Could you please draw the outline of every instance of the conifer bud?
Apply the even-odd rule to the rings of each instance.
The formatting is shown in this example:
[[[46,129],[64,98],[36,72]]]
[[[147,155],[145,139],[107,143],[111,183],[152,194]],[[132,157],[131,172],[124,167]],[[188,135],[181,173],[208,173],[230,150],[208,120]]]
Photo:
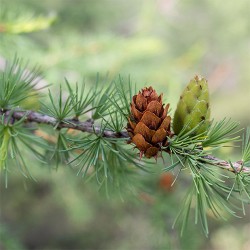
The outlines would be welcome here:
[[[158,153],[162,146],[168,146],[167,136],[172,135],[170,128],[171,118],[168,114],[169,104],[164,107],[162,100],[163,95],[158,95],[152,87],[141,89],[137,95],[133,96],[131,106],[131,114],[128,119],[128,123],[127,130],[132,141],[140,151],[140,156],[144,155],[148,158],[157,157]]]
[[[197,135],[205,132],[208,127],[209,123],[210,115],[209,94],[208,85],[206,79],[195,76],[189,83],[183,92],[178,103],[177,108],[174,115],[173,128],[174,132],[178,135],[183,128],[186,127],[185,132],[189,132],[191,130],[199,124],[200,125],[195,132]]]

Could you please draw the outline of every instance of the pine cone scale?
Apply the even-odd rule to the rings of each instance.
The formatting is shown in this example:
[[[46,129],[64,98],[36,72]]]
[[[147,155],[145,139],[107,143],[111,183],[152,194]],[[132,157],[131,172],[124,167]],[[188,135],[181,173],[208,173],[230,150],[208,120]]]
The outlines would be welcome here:
[[[163,128],[167,130],[168,131],[170,131],[170,128],[171,118],[172,117],[168,116],[162,121],[160,128]]]
[[[134,103],[132,103],[131,106],[131,110],[133,114],[134,119],[139,120],[140,120],[143,114],[143,113],[140,112],[136,107]]]
[[[161,104],[157,101],[153,101],[149,103],[146,110],[151,112],[155,114],[155,115],[159,117],[163,110],[162,104]]]
[[[129,119],[128,117],[129,124],[132,130],[134,130],[136,126],[136,123],[131,121],[130,117]]]
[[[161,119],[151,112],[149,111],[145,111],[145,112],[142,117],[141,120],[144,124],[150,128],[151,128],[155,130],[157,129],[161,121]]]
[[[145,153],[145,155],[147,158],[151,158],[152,156],[156,156],[159,150],[157,147],[151,147],[147,149]]]
[[[147,100],[143,95],[139,93],[135,98],[135,102],[136,106],[140,111],[144,110],[147,106]]]
[[[152,146],[150,143],[146,142],[145,138],[140,134],[135,134],[137,135],[133,136],[132,141],[137,147],[140,151],[145,151]]]
[[[155,133],[155,131],[148,128],[143,122],[139,122],[136,126],[134,130],[135,135],[136,134],[138,133],[142,135],[144,136],[142,137],[144,137],[146,141],[150,142]]]
[[[162,118],[163,121],[166,117],[168,112],[168,110],[170,105],[168,104],[167,104],[164,110],[161,118]]]
[[[167,134],[166,130],[163,128],[161,128],[157,130],[153,136],[152,139],[153,144],[159,143],[163,141],[164,141],[165,137],[166,139]]]

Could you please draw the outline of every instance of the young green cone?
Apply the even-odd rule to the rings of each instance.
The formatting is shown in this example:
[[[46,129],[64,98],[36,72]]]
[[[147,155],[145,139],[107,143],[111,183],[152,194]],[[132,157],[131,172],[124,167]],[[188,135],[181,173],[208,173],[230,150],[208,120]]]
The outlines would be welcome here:
[[[208,85],[206,79],[195,76],[189,83],[183,92],[178,103],[177,108],[174,115],[173,126],[174,132],[178,135],[185,126],[185,132],[189,132],[191,130],[199,124],[201,124],[194,133],[198,135],[206,131],[207,127],[208,128],[210,116],[209,96]]]

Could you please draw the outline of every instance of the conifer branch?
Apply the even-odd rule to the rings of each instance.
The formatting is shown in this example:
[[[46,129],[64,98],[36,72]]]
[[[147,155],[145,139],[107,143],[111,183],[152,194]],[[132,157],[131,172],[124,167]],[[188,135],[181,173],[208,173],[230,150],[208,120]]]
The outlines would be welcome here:
[[[62,85],[56,94],[49,90],[48,105],[43,103],[43,111],[36,112],[39,108],[34,107],[34,98],[38,103],[37,84],[41,78],[38,69],[27,70],[27,64],[23,65],[21,60],[15,58],[13,64],[8,64],[0,75],[0,171],[4,170],[7,185],[7,174],[11,166],[15,165],[25,176],[32,177],[23,154],[23,146],[42,162],[56,167],[60,164],[66,164],[78,169],[77,175],[90,179],[95,177],[99,187],[103,187],[108,195],[110,189],[120,192],[126,189],[133,192],[136,176],[133,166],[144,171],[151,173],[151,164],[145,158],[156,158],[161,156],[161,151],[169,154],[170,164],[161,170],[166,172],[178,168],[177,178],[182,170],[188,170],[191,175],[192,181],[181,209],[174,224],[181,224],[181,235],[187,223],[191,207],[195,204],[195,221],[201,223],[204,233],[208,236],[207,209],[211,210],[215,216],[223,217],[224,212],[234,216],[233,206],[229,199],[240,200],[244,214],[244,204],[250,201],[250,127],[246,131],[245,136],[242,136],[242,155],[241,160],[233,162],[216,158],[211,152],[228,144],[241,141],[237,129],[239,123],[225,118],[218,122],[210,122],[210,107],[207,81],[203,78],[196,76],[192,79],[183,92],[178,103],[173,122],[168,110],[170,106],[163,103],[163,94],[158,95],[152,87],[144,87],[136,96],[129,77],[127,83],[120,77],[112,81],[106,88],[97,77],[95,87],[88,91],[85,87],[85,82],[81,85],[75,83],[75,88],[65,79],[68,91],[67,98],[63,94]],[[54,128],[56,136],[51,136],[50,130],[42,135],[36,132],[30,133],[30,128],[37,129],[37,124],[43,124]],[[139,151],[140,158],[145,157],[141,162],[133,151],[124,144],[130,140]],[[91,118],[84,121],[80,118],[91,111]],[[234,176],[220,173],[216,170],[230,171]],[[81,131],[75,136],[71,136],[68,130]],[[226,183],[225,178],[230,179]]]
[[[27,122],[32,122],[42,124],[47,124],[57,128],[58,129],[66,128],[71,129],[78,130],[83,132],[94,133],[98,134],[102,131],[101,127],[97,126],[94,126],[93,121],[91,120],[87,120],[83,122],[80,121],[76,119],[66,119],[62,122],[58,123],[57,119],[54,118],[54,117],[29,110],[21,111],[17,110],[13,112],[9,110],[3,111],[5,110],[0,110],[0,115],[1,117],[4,113],[7,120],[7,118],[10,114],[14,120],[19,120],[24,118],[25,117],[24,121]],[[127,132],[123,131],[118,133],[110,130],[104,130],[102,134],[103,137],[114,138],[127,138],[129,137]]]
[[[67,128],[89,133],[95,133],[97,134],[102,133],[102,136],[108,138],[129,138],[127,131],[116,132],[106,129],[102,130],[100,126],[94,126],[94,122],[90,119],[82,122],[76,119],[66,119],[58,124],[58,121],[54,117],[29,110],[22,111],[18,110],[14,111],[8,110],[0,110],[0,116],[5,115],[5,119],[9,119],[10,114],[13,121],[18,120],[24,119],[25,122],[35,123],[42,124],[47,124],[57,128],[58,129]],[[244,166],[242,160],[237,161],[235,162],[231,162],[220,159],[212,155],[204,155],[202,157],[206,163],[211,165],[216,166],[224,170],[227,170],[231,172],[236,174],[241,172],[250,174],[250,168]]]

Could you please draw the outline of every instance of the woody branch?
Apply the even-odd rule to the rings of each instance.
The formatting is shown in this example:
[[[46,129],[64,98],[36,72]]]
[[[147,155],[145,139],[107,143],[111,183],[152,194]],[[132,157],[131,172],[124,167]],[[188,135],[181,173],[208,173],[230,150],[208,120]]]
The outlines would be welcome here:
[[[9,119],[11,115],[12,121],[23,119],[25,117],[24,121],[30,123],[46,124],[50,125],[59,129],[65,128],[72,129],[84,132],[93,133],[98,133],[96,134],[102,133],[102,136],[108,138],[129,138],[127,131],[122,131],[118,133],[110,130],[106,130],[102,131],[102,130],[99,126],[95,126],[92,120],[83,121],[83,122],[73,119],[66,119],[58,123],[57,119],[48,115],[36,112],[30,110],[22,111],[17,110],[13,112],[9,110],[0,110],[0,116],[4,116],[5,120]],[[250,174],[250,168],[243,166],[243,162],[240,160],[235,162],[231,162],[220,159],[211,155],[207,155],[202,157],[209,162],[209,164],[219,167],[222,169],[230,171],[230,172],[237,173],[241,172]]]

